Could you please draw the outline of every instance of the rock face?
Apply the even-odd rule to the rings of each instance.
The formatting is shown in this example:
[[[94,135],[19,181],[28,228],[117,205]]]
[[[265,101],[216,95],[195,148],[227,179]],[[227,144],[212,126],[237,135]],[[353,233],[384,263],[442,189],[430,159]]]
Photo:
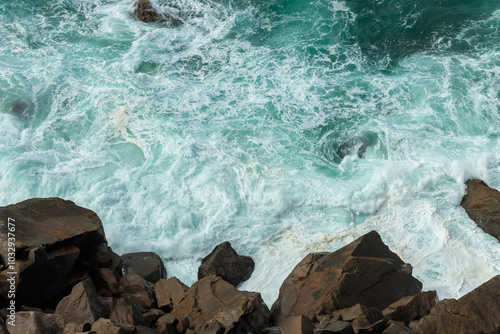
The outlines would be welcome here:
[[[304,315],[315,321],[318,315],[325,314],[331,314],[336,310],[350,307],[358,303],[363,305],[381,310],[404,296],[415,295],[421,291],[422,284],[411,275],[412,267],[404,262],[383,243],[378,233],[372,231],[346,246],[332,253],[313,253],[306,256],[294,269],[281,286],[278,299],[272,307],[273,319],[276,324],[289,316]]]
[[[436,291],[425,291],[413,296],[407,296],[393,303],[383,310],[383,314],[385,318],[392,320],[404,322],[408,326],[411,321],[418,320],[424,316],[428,315],[433,307],[438,303],[438,299]]]
[[[500,329],[500,275],[498,275],[459,299],[446,299],[441,301],[433,308],[428,316],[423,317],[414,329],[415,332],[424,334],[428,333],[453,334],[479,333],[492,334],[499,333]]]
[[[194,284],[187,293],[183,300],[172,310],[171,314],[175,316],[178,321],[177,329],[180,333],[190,329],[197,333],[215,334],[240,333],[259,331],[267,326],[269,321],[269,311],[262,299],[259,293],[238,291],[233,285],[216,276],[208,276],[203,278]]]
[[[163,262],[159,256],[155,253],[151,252],[139,252],[135,253],[128,253],[121,256],[122,262],[123,267],[125,271],[129,268],[132,268],[135,273],[147,281],[154,284],[161,279],[165,279],[167,275]]]
[[[313,334],[314,330],[314,327],[310,319],[304,316],[293,316],[295,317],[290,317],[281,322],[279,327],[280,333],[287,334]]]
[[[133,269],[129,268],[126,273],[121,279],[118,286],[119,290],[119,296],[128,298],[138,307],[140,311],[145,311],[153,307],[156,302],[155,294],[154,289],[154,285],[148,282],[138,275],[134,273]]]
[[[163,309],[168,312],[172,310],[176,306],[177,306],[184,297],[189,288],[179,280],[175,277],[172,277],[167,280],[160,280],[156,283],[154,288],[157,301],[158,307]]]
[[[131,13],[132,17],[146,23],[157,22],[166,22],[164,21],[170,22],[176,26],[184,24],[182,21],[174,17],[167,13],[158,13],[151,4],[149,0],[137,0],[133,6],[133,12]]]
[[[15,204],[0,208],[0,235],[7,235],[10,222],[14,224],[16,240],[15,244],[17,280],[16,303],[38,307],[71,290],[72,285],[88,276],[89,268],[96,268],[109,267],[114,269],[121,266],[118,256],[111,251],[107,245],[102,224],[99,218],[93,211],[77,206],[73,202],[56,198],[32,199]],[[7,238],[1,238],[0,243],[0,256],[4,267],[0,276],[6,277],[8,270],[4,270],[7,263]],[[2,293],[0,297],[0,306],[5,305],[6,301]],[[0,290],[5,289],[2,285],[5,281],[0,279]]]
[[[75,285],[70,295],[62,299],[55,310],[55,314],[61,315],[66,323],[84,324],[87,323],[92,324],[100,318],[108,316],[106,309],[97,293],[97,292],[91,280],[88,279]]]
[[[461,205],[465,210],[471,219],[475,221],[477,225],[487,233],[498,239],[500,242],[500,192],[487,186],[482,180],[468,180],[466,183],[467,187],[465,196],[462,198]]]
[[[249,279],[254,269],[255,264],[252,258],[238,255],[229,242],[225,242],[215,247],[215,248],[212,252],[203,259],[198,271],[198,279],[211,275],[220,276],[226,281],[236,286],[242,282]]]

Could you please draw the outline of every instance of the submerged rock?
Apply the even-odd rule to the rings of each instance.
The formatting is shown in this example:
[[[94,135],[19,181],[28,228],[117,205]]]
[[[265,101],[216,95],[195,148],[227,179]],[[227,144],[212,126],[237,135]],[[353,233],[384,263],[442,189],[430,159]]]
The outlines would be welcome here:
[[[377,232],[372,231],[346,246],[332,253],[312,253],[306,256],[293,270],[281,286],[279,296],[272,308],[273,319],[276,324],[289,316],[304,315],[315,321],[318,315],[325,314],[331,314],[336,310],[347,308],[359,303],[368,307],[373,307],[381,310],[402,297],[414,295],[421,291],[422,283],[412,276],[412,266],[405,263],[383,243]]]
[[[175,26],[182,25],[184,23],[180,20],[167,13],[158,13],[155,9],[151,4],[149,0],[137,0],[133,6],[133,11],[131,14],[132,17],[146,23],[157,22],[169,22]]]
[[[238,255],[229,242],[225,242],[215,247],[215,248],[212,252],[203,259],[198,271],[198,279],[211,275],[220,276],[226,281],[236,286],[240,284],[240,283],[249,279],[254,269],[255,263],[251,257]]]
[[[465,333],[479,333],[492,334],[499,333],[500,329],[500,274],[459,299],[446,299],[441,301],[433,308],[428,316],[423,317],[414,329],[415,332],[423,334],[432,333],[448,334]]]
[[[500,192],[490,187],[480,180],[469,180],[465,182],[467,186],[466,193],[462,199],[461,204],[471,219],[475,221],[477,225],[487,233],[498,239],[500,242]]]

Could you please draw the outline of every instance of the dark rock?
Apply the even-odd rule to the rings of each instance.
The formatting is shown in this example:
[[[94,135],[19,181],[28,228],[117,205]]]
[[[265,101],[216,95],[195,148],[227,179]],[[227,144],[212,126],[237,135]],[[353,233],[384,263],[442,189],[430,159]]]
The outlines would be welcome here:
[[[413,296],[407,296],[390,305],[382,311],[385,318],[403,322],[408,326],[412,320],[418,320],[424,316],[428,315],[438,301],[438,299],[436,291],[425,291]]]
[[[351,307],[357,303],[378,309],[383,309],[404,296],[415,295],[421,291],[422,285],[418,280],[411,275],[412,269],[411,265],[405,263],[383,243],[377,232],[372,231],[346,246],[332,253],[312,253],[305,257],[294,269],[281,286],[278,299],[274,304],[272,310],[274,322],[279,324],[280,320],[290,316],[299,315],[305,315],[313,321],[321,314],[331,314],[336,310]]]
[[[61,298],[70,291],[72,286],[78,282],[74,277],[82,279],[85,275],[86,270],[91,267],[99,267],[98,263],[93,262],[92,255],[98,247],[107,247],[103,227],[99,218],[93,211],[77,206],[72,202],[56,198],[32,199],[26,201],[0,208],[0,234],[7,235],[9,218],[15,225],[16,245],[15,245],[17,273],[16,304],[38,307],[46,305],[54,307]],[[5,266],[7,258],[7,237],[0,241],[0,258]],[[5,298],[1,293],[0,298],[0,306],[7,304]],[[0,290],[4,290],[4,280],[0,280]],[[5,270],[0,276],[9,276]],[[76,271],[82,274],[75,276]]]
[[[500,329],[500,274],[459,299],[446,299],[437,303],[431,311],[429,315],[422,318],[419,323],[413,330],[418,333],[437,333],[441,334],[480,333],[490,334],[499,333]]]
[[[389,325],[386,327],[382,333],[385,334],[402,334],[413,333],[413,331],[409,328],[398,323],[393,321],[389,321]]]
[[[384,326],[387,321],[384,319],[381,311],[377,309],[373,308],[369,308],[363,305],[357,304],[349,308],[340,310],[339,309],[340,316],[343,321],[350,322],[353,329],[356,333],[379,333]],[[381,324],[378,322],[382,320]]]
[[[138,308],[130,299],[126,298],[118,298],[115,302],[108,318],[115,323],[134,325],[146,325],[146,324]]]
[[[215,247],[215,248],[210,254],[203,259],[198,271],[198,279],[211,275],[220,276],[226,281],[237,287],[240,283],[249,279],[254,269],[255,264],[252,258],[238,255],[229,242],[225,242]]]
[[[262,332],[264,334],[280,334],[280,332],[279,327],[273,326],[275,327],[268,327],[263,329]]]
[[[98,334],[135,334],[135,327],[131,325],[123,324],[117,324],[110,320],[105,318],[101,318],[93,324],[91,330]]]
[[[269,311],[262,299],[259,293],[238,291],[233,285],[216,276],[207,276],[198,281],[191,287],[182,301],[172,310],[171,314],[175,316],[179,322],[177,325],[177,331],[183,332],[190,329],[197,333],[208,333],[206,330],[211,326],[213,326],[212,322],[217,322],[223,330],[222,333],[253,331],[259,331],[268,326],[269,320]]]
[[[170,22],[173,26],[178,26],[184,23],[180,20],[167,13],[158,13],[155,9],[151,4],[149,0],[137,0],[133,6],[134,8],[131,14],[132,17],[146,23],[157,22]]]
[[[314,327],[310,319],[304,316],[296,316],[290,317],[285,319],[281,321],[279,328],[281,334],[313,334],[314,330]]]
[[[41,312],[31,311],[23,311],[17,312],[16,317],[15,326],[7,325],[7,329],[10,334],[63,334],[65,324],[64,320],[61,316],[52,314],[46,314]]]
[[[148,311],[143,313],[142,315],[145,322],[146,326],[152,327],[161,316],[165,315],[165,312],[159,309],[151,309]]]
[[[93,269],[96,268],[109,268],[112,272],[117,280],[121,279],[122,273],[122,261],[120,256],[112,251],[110,247],[106,243],[102,243],[94,247],[92,251],[86,259],[84,259],[87,268]]]
[[[62,334],[77,334],[89,331],[91,329],[91,325],[87,323],[88,324],[80,324],[70,323],[65,325],[67,326],[64,329],[64,333]]]
[[[144,326],[136,326],[136,333],[134,334],[160,334],[160,332],[155,329]]]
[[[154,284],[161,279],[165,279],[167,274],[163,262],[159,256],[155,253],[151,252],[139,252],[137,253],[131,253],[125,254],[121,256],[123,268],[124,268],[126,272],[128,268],[132,268],[136,274],[143,278],[147,281]]]
[[[465,210],[471,219],[475,221],[477,225],[487,233],[498,239],[500,242],[500,192],[495,189],[488,187],[482,180],[468,180],[466,183],[467,187],[465,196],[462,198],[461,205]]]
[[[386,320],[388,319],[382,319],[372,324],[366,324],[366,322],[358,319],[354,321],[351,324],[355,333],[360,334],[377,334],[381,333],[386,326],[388,321]]]
[[[111,297],[118,294],[119,292],[118,286],[118,282],[113,272],[110,268],[99,268],[91,272],[91,277],[99,296],[104,297]]]
[[[133,269],[129,268],[126,274],[120,279],[119,284],[119,293],[120,297],[127,297],[138,307],[140,311],[145,311],[153,307],[156,303],[154,288],[153,284],[145,280],[134,272]]]
[[[108,315],[105,308],[92,283],[91,280],[86,280],[74,286],[70,295],[62,299],[57,306],[55,313],[62,316],[66,323],[86,324],[87,323],[92,324],[101,317],[107,317]]]
[[[163,308],[165,311],[169,312],[176,306],[177,306],[184,297],[189,288],[179,280],[175,277],[172,277],[167,280],[162,279],[157,282],[154,287],[155,294],[157,302],[159,308]]]
[[[322,322],[316,326],[314,333],[317,334],[354,334],[354,331],[350,323],[345,321],[335,320],[336,321],[328,322]]]

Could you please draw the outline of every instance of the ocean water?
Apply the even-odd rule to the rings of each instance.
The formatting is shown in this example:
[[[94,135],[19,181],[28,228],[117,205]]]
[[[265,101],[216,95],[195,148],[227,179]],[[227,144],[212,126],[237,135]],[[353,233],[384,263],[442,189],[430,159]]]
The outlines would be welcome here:
[[[459,205],[468,178],[481,178],[491,186],[500,189],[500,2],[496,0],[366,0],[266,0],[157,0],[154,5],[183,19],[183,27],[143,23],[130,19],[131,0],[0,0],[0,206],[35,197],[63,197],[95,211],[102,218],[109,243],[116,252],[155,251],[164,259],[169,274],[189,284],[195,281],[200,260],[222,241],[230,241],[238,252],[254,257],[256,272],[240,289],[260,291],[270,307],[283,280],[307,252],[334,251],[374,228],[380,233],[384,242],[414,268],[414,275],[422,281],[426,290],[436,289],[441,299],[461,296],[500,272],[500,243],[477,227]]]

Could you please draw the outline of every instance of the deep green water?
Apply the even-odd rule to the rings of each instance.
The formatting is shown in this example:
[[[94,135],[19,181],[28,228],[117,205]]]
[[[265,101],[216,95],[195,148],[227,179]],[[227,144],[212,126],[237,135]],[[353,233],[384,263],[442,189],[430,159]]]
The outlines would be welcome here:
[[[307,252],[337,249],[374,228],[391,248],[414,267],[414,275],[424,282],[424,289],[437,289],[440,297],[459,297],[500,272],[500,243],[477,228],[459,206],[466,178],[479,178],[500,189],[500,1],[348,0],[344,1],[158,0],[156,5],[186,21],[182,27],[137,22],[130,18],[131,1],[65,0],[0,1],[0,206],[35,197],[60,196],[99,213],[111,245],[118,253],[151,250],[163,256],[169,272],[189,284],[195,280],[199,260],[221,241],[230,240],[238,251],[256,259],[256,272],[241,288],[260,291],[269,305],[273,302],[283,279]]]

